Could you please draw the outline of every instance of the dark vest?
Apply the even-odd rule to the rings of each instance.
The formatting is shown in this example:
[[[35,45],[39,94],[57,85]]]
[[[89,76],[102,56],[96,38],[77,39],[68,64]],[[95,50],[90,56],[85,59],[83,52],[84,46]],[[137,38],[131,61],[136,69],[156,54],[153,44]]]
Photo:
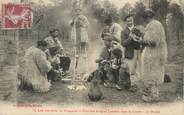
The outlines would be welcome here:
[[[125,58],[129,59],[133,59],[134,55],[134,50],[138,50],[141,49],[140,44],[132,40],[127,39],[129,38],[130,31],[128,27],[126,27],[121,33],[121,43],[122,45],[125,49]]]

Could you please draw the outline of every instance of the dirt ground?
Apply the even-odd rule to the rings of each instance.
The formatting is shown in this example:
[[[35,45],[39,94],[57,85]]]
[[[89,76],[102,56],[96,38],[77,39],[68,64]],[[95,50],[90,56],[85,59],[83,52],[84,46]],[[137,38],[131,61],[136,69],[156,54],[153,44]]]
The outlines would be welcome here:
[[[69,84],[64,83],[60,82],[56,82],[52,87],[52,89],[47,93],[37,93],[25,91],[21,92],[19,91],[18,103],[35,103],[54,104],[59,105],[61,106],[73,104],[92,105],[93,105],[93,102],[90,102],[87,96],[87,92],[88,90],[86,89],[79,91],[72,90],[67,87]],[[104,94],[104,99],[96,103],[99,105],[106,106],[106,104],[114,105],[128,104],[136,104],[145,103],[141,101],[141,96],[139,92],[134,93],[126,90],[120,91],[115,90],[117,89],[105,88],[102,85],[103,96]],[[177,83],[179,80],[178,78],[177,81],[173,81],[172,83],[167,84],[163,84],[163,86],[161,88],[161,103],[167,103],[177,101],[181,99],[180,90],[179,92],[180,89]]]
[[[104,98],[104,99],[96,103],[92,102],[90,102],[87,96],[88,89],[84,89],[79,91],[71,90],[67,88],[70,84],[71,83],[55,82],[52,86],[51,90],[49,92],[45,93],[37,93],[26,91],[18,91],[18,97],[17,99],[18,103],[39,103],[50,104],[54,104],[62,106],[73,104],[78,104],[94,106],[93,105],[105,106],[109,105],[110,106],[126,104],[128,105],[131,104],[142,104],[145,103],[141,101],[141,96],[139,92],[132,93],[132,92],[124,90],[120,91],[118,91],[115,89],[101,87],[103,92]],[[173,61],[174,62],[169,62],[166,66],[166,73],[171,76],[172,82],[170,83],[165,83],[161,86],[160,91],[161,96],[160,97],[160,103],[168,103],[172,102],[179,101],[182,99],[182,84],[183,70],[181,64],[176,63]],[[89,62],[93,62],[98,57],[100,49],[103,46],[101,40],[97,39],[90,43],[92,47],[89,48]],[[23,41],[19,43],[21,44],[19,56],[22,57],[23,53],[23,52],[27,47],[31,45],[29,41]],[[68,54],[69,56],[73,57],[73,52],[71,48],[71,44],[67,42],[63,43],[65,50]],[[95,63],[89,63],[89,67],[91,71],[94,70],[96,66]],[[72,70],[73,62],[72,60],[71,70]]]
[[[16,66],[7,66],[5,67],[1,67],[0,70],[0,100],[13,102],[14,101],[16,100],[16,82],[15,84],[16,78]]]

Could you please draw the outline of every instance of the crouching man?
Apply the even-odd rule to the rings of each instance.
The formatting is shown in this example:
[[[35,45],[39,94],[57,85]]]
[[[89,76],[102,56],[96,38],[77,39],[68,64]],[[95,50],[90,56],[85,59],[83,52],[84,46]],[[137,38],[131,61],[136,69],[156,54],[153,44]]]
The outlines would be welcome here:
[[[37,44],[37,46],[33,46],[28,49],[27,50],[25,54],[25,55],[21,61],[19,68],[18,75],[18,79],[20,82],[20,88],[26,90],[32,90],[38,92],[46,92],[50,90],[51,85],[47,78],[47,72],[52,71],[57,73],[58,72],[54,71],[50,63],[47,59],[46,56],[45,51],[47,48],[47,43],[44,41],[38,41]]]
[[[59,30],[58,29],[54,29],[50,31],[50,36],[48,36],[48,37],[44,39],[47,43],[48,47],[47,47],[48,49],[47,54],[50,54],[48,55],[49,57],[51,53],[51,55],[53,54],[55,55],[57,54],[56,58],[57,56],[59,59],[59,68],[62,68],[62,72],[63,70],[64,74],[67,74],[69,70],[71,61],[70,57],[66,56],[66,54],[64,54],[64,49],[61,43],[58,38],[59,34]],[[54,50],[56,50],[57,48],[57,51],[53,51]],[[54,53],[56,52],[56,54]],[[52,56],[50,56],[52,57],[54,56]]]
[[[130,85],[130,78],[128,70],[129,69],[125,66],[126,65],[123,61],[123,50],[118,42],[116,42],[116,45],[115,45],[113,40],[111,34],[106,33],[103,38],[105,47],[103,48],[101,53],[99,59],[96,60],[97,63],[99,63],[99,67],[102,68],[103,74],[102,81],[104,82],[104,86],[107,87],[115,88],[119,90],[123,89],[122,88],[120,85],[125,86],[126,85],[127,89]],[[122,82],[124,82],[124,85],[123,84]],[[123,65],[121,64],[125,64]]]
[[[103,39],[104,43],[104,45],[105,45],[101,51],[99,58],[96,60],[96,63],[100,64],[99,65],[99,69],[100,67],[103,73],[103,77],[101,79],[105,86],[105,82],[107,79],[106,73],[109,67],[108,68],[109,65],[105,63],[109,61],[110,61],[111,57],[111,42],[112,40],[110,36],[108,35],[104,35]]]
[[[117,90],[128,89],[129,89],[131,84],[130,81],[129,69],[127,64],[125,62],[123,56],[123,51],[120,47],[114,46],[113,46],[111,51],[112,57],[110,63],[110,67],[108,71],[107,72],[107,76],[111,87],[115,87]]]
[[[48,48],[50,49],[46,52],[48,61],[50,62],[54,70],[56,70],[60,73],[58,74],[54,73],[56,72],[51,71],[47,73],[47,75],[48,79],[52,81],[52,82],[55,81],[61,80],[63,72],[61,67],[60,69],[60,56],[58,54],[58,48],[56,47],[50,47],[52,48]]]
[[[113,73],[110,75],[113,75],[115,86],[117,90],[128,89],[129,89],[131,84],[130,79],[129,69],[127,64],[125,63],[123,55],[123,50],[120,48],[116,47],[112,49],[112,56],[111,69],[112,72],[109,73]]]

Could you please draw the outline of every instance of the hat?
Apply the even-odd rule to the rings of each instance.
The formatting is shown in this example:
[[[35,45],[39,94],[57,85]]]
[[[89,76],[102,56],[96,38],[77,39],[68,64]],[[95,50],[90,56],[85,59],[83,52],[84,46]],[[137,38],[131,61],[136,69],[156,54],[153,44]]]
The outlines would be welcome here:
[[[76,10],[75,11],[79,10],[82,11],[82,8],[78,7],[74,9]]]
[[[155,14],[152,10],[148,9],[144,11],[143,14],[143,18],[148,18],[148,17],[152,18],[156,15]]]
[[[108,24],[113,22],[113,18],[110,16],[108,16],[104,21],[105,24]]]
[[[112,54],[113,54],[119,58],[123,57],[122,56],[122,52],[123,53],[121,49],[119,48],[115,48],[113,49],[112,50]]]
[[[114,37],[113,38],[113,43],[120,43],[120,40]]]
[[[52,29],[48,32],[51,34],[56,31],[59,31],[59,29],[55,28],[53,29]]]
[[[136,15],[132,13],[130,14],[129,14],[124,17],[124,21],[128,20],[127,19],[127,18],[132,17],[134,17]]]
[[[75,10],[82,10],[82,3],[79,1],[75,1],[77,2],[74,7],[75,7]]]
[[[104,33],[103,35],[105,36],[101,39],[103,40],[110,41],[112,41],[112,35],[109,33]]]
[[[111,33],[107,32],[103,33],[104,35],[104,37],[112,37]]]
[[[43,40],[39,40],[38,42],[37,40],[37,46],[40,46],[47,47],[47,42]]]
[[[57,47],[50,47],[49,50],[51,55],[53,55],[57,54],[57,53],[59,50],[59,48]]]
[[[109,37],[105,37],[101,40],[108,41],[112,41],[112,38]]]

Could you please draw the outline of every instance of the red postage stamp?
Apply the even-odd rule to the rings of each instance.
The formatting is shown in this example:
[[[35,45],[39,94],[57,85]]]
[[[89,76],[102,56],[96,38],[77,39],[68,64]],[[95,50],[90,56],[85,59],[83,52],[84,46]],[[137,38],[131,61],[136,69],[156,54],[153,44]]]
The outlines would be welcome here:
[[[2,7],[2,29],[30,29],[32,25],[33,20],[33,16],[31,4],[3,4]]]

